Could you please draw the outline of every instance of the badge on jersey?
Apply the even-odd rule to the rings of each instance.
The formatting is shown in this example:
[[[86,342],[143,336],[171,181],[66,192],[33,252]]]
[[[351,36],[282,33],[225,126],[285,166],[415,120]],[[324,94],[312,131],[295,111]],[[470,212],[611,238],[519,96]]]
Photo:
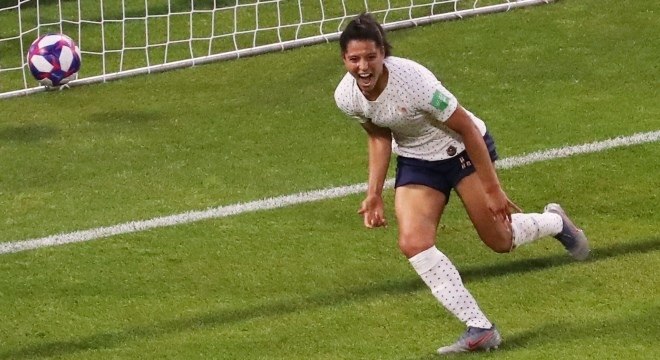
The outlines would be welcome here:
[[[445,96],[438,90],[437,89],[433,95],[433,96],[430,104],[435,108],[439,110],[444,111],[447,107],[449,103],[449,99]]]

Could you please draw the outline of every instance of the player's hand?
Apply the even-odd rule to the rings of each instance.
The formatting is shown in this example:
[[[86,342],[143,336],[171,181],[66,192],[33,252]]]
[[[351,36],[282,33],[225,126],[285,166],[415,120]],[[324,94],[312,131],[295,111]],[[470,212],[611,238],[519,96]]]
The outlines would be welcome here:
[[[377,227],[386,226],[387,222],[384,216],[384,206],[383,201],[381,196],[377,195],[368,195],[362,203],[358,213],[363,216],[364,224],[367,228],[373,228]]]
[[[507,224],[511,224],[511,214],[514,212],[522,212],[522,209],[512,201],[510,200],[504,191],[500,188],[499,190],[489,194],[490,195],[489,208],[491,211],[495,220],[500,221],[506,222]]]

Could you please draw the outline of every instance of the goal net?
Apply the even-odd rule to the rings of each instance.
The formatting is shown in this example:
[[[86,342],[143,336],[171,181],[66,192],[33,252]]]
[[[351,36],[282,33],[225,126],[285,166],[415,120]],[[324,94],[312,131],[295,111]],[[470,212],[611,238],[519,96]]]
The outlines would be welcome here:
[[[0,0],[0,99],[45,90],[31,76],[26,60],[26,53],[33,40],[46,33],[64,33],[76,41],[82,53],[82,66],[78,80],[72,81],[70,85],[107,81],[128,76],[157,72],[215,61],[239,58],[263,53],[336,40],[343,26],[354,16],[364,11],[373,13],[388,30],[427,24],[432,22],[494,12],[506,11],[520,7],[548,3],[553,0]]]

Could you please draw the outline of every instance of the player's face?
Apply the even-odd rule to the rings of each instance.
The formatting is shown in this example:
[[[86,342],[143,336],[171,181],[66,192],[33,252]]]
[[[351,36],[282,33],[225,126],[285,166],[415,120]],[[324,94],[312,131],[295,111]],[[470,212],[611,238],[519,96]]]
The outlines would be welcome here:
[[[387,77],[383,76],[384,70],[384,51],[382,47],[377,46],[375,42],[370,40],[352,40],[347,43],[345,54],[343,54],[343,61],[346,69],[355,78],[358,85],[363,94],[370,100],[375,100],[384,89],[387,83]]]

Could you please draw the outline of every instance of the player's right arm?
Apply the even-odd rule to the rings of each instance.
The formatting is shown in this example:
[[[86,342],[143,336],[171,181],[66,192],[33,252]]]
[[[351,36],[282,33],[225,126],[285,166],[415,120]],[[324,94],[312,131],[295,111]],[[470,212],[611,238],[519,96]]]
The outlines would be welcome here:
[[[363,215],[364,225],[369,228],[384,226],[387,224],[384,214],[384,205],[382,197],[383,188],[389,165],[392,150],[391,146],[392,138],[391,132],[389,129],[376,126],[370,121],[362,122],[362,126],[368,134],[368,151],[369,157],[368,174],[368,186],[366,198],[362,203],[358,213]]]
[[[384,206],[382,198],[382,192],[390,161],[392,137],[390,129],[375,126],[361,111],[360,102],[361,94],[356,92],[355,79],[347,73],[336,89],[334,95],[337,106],[346,115],[358,121],[368,134],[369,172],[367,195],[358,211],[363,217],[364,225],[369,228],[377,227],[386,225],[386,220],[384,216]]]

